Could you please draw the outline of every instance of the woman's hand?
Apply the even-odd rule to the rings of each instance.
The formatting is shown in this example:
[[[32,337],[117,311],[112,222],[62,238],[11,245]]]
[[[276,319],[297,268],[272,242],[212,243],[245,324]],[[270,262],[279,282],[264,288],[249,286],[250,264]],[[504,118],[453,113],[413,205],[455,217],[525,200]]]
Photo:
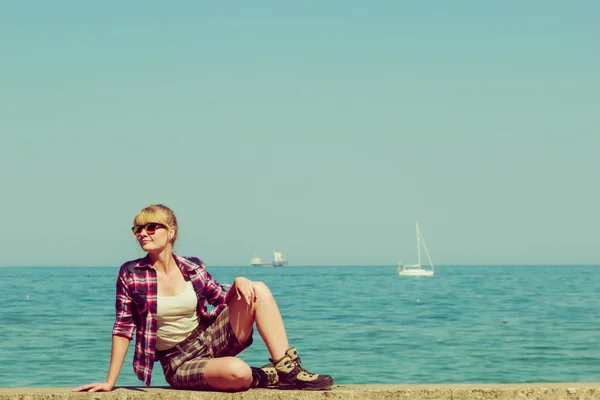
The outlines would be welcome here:
[[[234,280],[234,284],[235,292],[237,295],[237,300],[239,300],[243,297],[246,303],[249,305],[256,301],[256,292],[254,286],[250,280],[244,277],[239,277]]]
[[[74,392],[86,391],[91,392],[105,392],[110,391],[112,390],[114,386],[109,384],[108,382],[93,382],[95,383],[86,384],[71,390]]]

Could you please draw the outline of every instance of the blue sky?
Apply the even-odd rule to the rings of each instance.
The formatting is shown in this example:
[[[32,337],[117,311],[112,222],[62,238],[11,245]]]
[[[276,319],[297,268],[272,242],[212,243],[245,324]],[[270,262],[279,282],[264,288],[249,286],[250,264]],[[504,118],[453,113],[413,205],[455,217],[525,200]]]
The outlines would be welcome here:
[[[200,256],[208,265],[246,265],[254,254],[268,259],[273,248],[283,252],[292,265],[385,265],[415,261],[414,224],[418,219],[435,264],[527,264],[600,263],[600,157],[600,51],[600,3],[591,1],[420,2],[334,1],[178,2],[3,2],[0,13],[0,265],[116,265],[142,255],[129,230],[134,214],[147,204],[162,202],[175,210],[180,221],[179,254]]]

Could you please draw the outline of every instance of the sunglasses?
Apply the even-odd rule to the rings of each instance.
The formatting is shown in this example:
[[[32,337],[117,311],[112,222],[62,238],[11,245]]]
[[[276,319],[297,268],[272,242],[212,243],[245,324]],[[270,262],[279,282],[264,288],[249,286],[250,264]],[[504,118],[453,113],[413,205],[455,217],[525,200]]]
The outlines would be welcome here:
[[[135,236],[140,236],[143,229],[144,230],[145,230],[148,235],[153,235],[156,231],[158,229],[162,228],[166,229],[166,226],[162,224],[158,223],[147,223],[149,224],[141,225],[136,225],[131,228],[132,231]]]

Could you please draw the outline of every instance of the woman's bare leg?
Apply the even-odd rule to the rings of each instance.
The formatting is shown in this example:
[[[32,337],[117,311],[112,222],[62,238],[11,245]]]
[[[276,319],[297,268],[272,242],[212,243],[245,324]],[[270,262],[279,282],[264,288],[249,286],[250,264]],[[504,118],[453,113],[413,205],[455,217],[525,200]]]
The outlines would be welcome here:
[[[230,323],[235,334],[239,341],[243,343],[249,338],[253,324],[256,323],[257,329],[263,340],[273,360],[277,360],[281,359],[289,348],[287,336],[281,314],[269,288],[262,282],[252,282],[256,293],[256,301],[248,306],[243,297],[238,300],[235,296],[229,302],[228,306]]]
[[[204,375],[207,383],[213,388],[217,390],[237,391],[246,390],[249,388],[252,382],[252,373],[250,367],[241,359],[234,357],[224,357],[220,358],[212,358],[206,365],[204,371]]]

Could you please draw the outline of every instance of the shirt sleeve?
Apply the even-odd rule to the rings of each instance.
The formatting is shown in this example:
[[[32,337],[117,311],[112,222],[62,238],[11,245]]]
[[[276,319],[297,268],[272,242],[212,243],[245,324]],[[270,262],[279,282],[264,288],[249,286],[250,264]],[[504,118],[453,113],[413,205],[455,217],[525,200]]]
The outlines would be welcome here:
[[[122,267],[116,283],[116,319],[113,327],[112,336],[121,336],[126,338],[132,340],[135,325],[131,311],[131,298],[126,280],[125,279],[125,271]]]
[[[200,268],[198,272],[204,287],[204,296],[210,305],[216,306],[226,303],[226,298],[228,290],[226,289],[220,284],[215,281],[207,270],[202,262],[200,262]]]

